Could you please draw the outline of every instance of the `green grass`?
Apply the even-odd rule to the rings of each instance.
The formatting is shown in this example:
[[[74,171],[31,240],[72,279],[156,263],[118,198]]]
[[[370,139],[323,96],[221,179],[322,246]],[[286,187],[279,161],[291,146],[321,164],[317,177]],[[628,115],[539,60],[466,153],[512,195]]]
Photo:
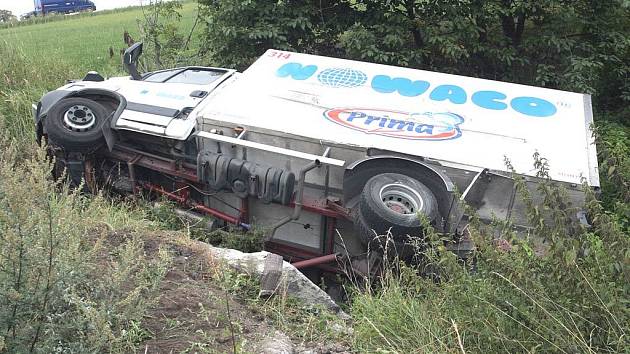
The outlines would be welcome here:
[[[0,129],[0,253],[0,353],[45,353],[58,352],[91,353],[103,352],[122,353],[134,352],[138,341],[142,340],[134,329],[147,310],[157,299],[157,289],[170,263],[170,255],[162,248],[156,262],[147,259],[143,241],[135,239],[115,245],[112,231],[121,229],[147,233],[155,228],[155,224],[148,221],[141,210],[108,200],[100,196],[88,198],[51,180],[51,165],[43,148],[38,149],[10,138],[4,129]]]
[[[121,73],[119,50],[125,47],[123,40],[123,31],[128,31],[134,39],[139,37],[138,23],[143,17],[142,8],[131,8],[131,9],[86,15],[72,16],[62,20],[0,29],[0,40],[9,42],[13,47],[19,47],[25,57],[33,59],[31,64],[41,68],[45,68],[56,63],[60,65],[71,65],[74,71],[85,72],[91,70],[96,70],[108,75]],[[180,25],[181,31],[187,34],[192,27],[197,14],[197,6],[195,2],[185,2],[181,11],[182,17]],[[114,49],[115,54],[113,58],[109,57],[109,47]]]
[[[33,142],[34,136],[31,114],[31,104],[38,101],[43,94],[65,84],[67,79],[82,78],[88,71],[95,70],[106,76],[125,75],[121,63],[120,50],[126,47],[123,41],[123,34],[126,29],[134,39],[139,40],[140,34],[138,22],[143,20],[143,10],[138,7],[97,13],[77,15],[12,27],[0,28],[0,115],[4,116],[4,126],[12,137],[20,140]],[[197,16],[197,3],[192,1],[185,1],[180,12],[182,16],[178,24],[180,33],[188,37]],[[196,32],[192,37],[193,46],[199,37]],[[145,48],[145,57],[151,56],[150,49]],[[114,51],[114,56],[110,58],[109,51],[110,46]]]
[[[154,265],[146,257],[142,241],[126,243],[118,247],[106,244],[109,232],[122,229],[147,233],[161,226],[148,220],[142,208],[112,201],[99,196],[88,198],[51,181],[50,165],[43,150],[35,147],[34,128],[30,108],[43,94],[60,86],[69,78],[81,78],[88,70],[97,70],[107,75],[123,73],[118,50],[123,47],[123,31],[128,30],[136,39],[139,32],[137,22],[142,16],[140,9],[74,16],[53,21],[0,29],[0,352],[134,352],[137,344],[144,336],[137,325],[156,298],[155,288],[162,279],[169,258]],[[184,4],[180,26],[184,32],[189,30],[196,15],[194,2]],[[109,58],[109,46],[115,49],[115,57]]]

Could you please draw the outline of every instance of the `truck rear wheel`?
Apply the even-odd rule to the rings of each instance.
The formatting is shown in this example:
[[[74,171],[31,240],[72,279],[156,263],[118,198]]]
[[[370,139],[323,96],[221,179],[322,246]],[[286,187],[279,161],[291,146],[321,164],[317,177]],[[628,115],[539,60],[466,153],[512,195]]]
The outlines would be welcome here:
[[[438,205],[434,194],[423,184],[415,179],[405,175],[396,173],[383,173],[372,177],[363,188],[359,205],[359,212],[366,225],[370,230],[374,230],[377,234],[382,235],[390,231],[394,242],[401,243],[405,241],[407,235],[414,237],[423,236],[423,229],[419,214],[423,215],[432,223],[438,218]],[[369,241],[363,237],[362,241]]]
[[[94,151],[101,147],[104,143],[104,138],[101,129],[108,115],[108,111],[101,104],[89,99],[76,97],[62,99],[58,102],[50,109],[44,123],[49,141],[69,151],[76,152],[87,152]]]

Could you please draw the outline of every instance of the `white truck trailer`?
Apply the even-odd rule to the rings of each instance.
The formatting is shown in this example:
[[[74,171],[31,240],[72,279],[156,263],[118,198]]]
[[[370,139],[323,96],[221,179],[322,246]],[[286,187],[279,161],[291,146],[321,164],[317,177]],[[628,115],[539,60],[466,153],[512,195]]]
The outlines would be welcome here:
[[[407,236],[423,236],[420,213],[440,232],[458,239],[468,220],[461,203],[471,204],[482,221],[510,220],[515,227],[526,232],[528,226],[523,203],[518,199],[512,173],[505,167],[507,158],[517,173],[525,177],[536,198],[537,179],[533,156],[536,152],[548,160],[550,178],[566,186],[575,205],[582,205],[582,181],[596,189],[599,185],[596,152],[591,132],[592,116],[590,95],[426,71],[275,50],[269,50],[243,73],[221,68],[187,67],[140,74],[135,67],[143,47],[138,43],[125,52],[124,63],[131,76],[106,79],[94,72],[45,95],[33,106],[38,138],[46,140],[60,167],[66,168],[76,183],[83,178],[90,187],[106,186],[127,193],[148,192],[166,197],[193,211],[240,228],[264,230],[265,248],[305,267],[315,266],[334,271],[336,257],[341,253],[355,265],[366,264],[368,246],[374,250],[381,244],[374,236],[388,233],[400,248]]]

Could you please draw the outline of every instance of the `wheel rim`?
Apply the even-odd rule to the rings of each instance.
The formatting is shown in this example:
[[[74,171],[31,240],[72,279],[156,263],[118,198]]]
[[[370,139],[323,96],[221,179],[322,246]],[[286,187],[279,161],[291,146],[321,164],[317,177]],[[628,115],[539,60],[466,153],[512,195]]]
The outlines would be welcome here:
[[[405,215],[411,214],[415,214],[423,208],[423,201],[420,195],[413,189],[403,184],[397,183],[389,184],[382,187],[379,193],[379,197],[385,207],[397,213]]]
[[[89,107],[82,105],[74,105],[67,109],[65,113],[63,122],[65,127],[71,131],[80,132],[85,132],[91,129],[95,126],[96,121],[96,117],[93,111]]]

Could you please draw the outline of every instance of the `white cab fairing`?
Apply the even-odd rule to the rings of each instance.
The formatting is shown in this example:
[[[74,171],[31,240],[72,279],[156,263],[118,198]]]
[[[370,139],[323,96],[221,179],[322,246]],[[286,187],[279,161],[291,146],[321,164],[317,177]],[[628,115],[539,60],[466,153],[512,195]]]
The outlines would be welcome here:
[[[80,81],[68,84],[58,89],[69,91],[77,91],[89,88],[95,88],[104,89],[115,92],[123,96],[130,107],[126,108],[118,118],[113,128],[119,130],[126,130],[178,140],[187,140],[196,125],[196,107],[220,84],[235,73],[234,70],[210,68],[170,69],[174,72],[189,70],[212,72],[219,73],[206,83],[199,79],[185,77],[175,82],[168,82],[168,76],[164,76],[162,81],[156,82],[141,80],[132,80],[128,77],[115,77],[102,82]],[[164,114],[159,111],[172,112],[180,112],[188,110],[187,115]],[[149,109],[145,111],[130,108],[134,103]],[[194,82],[181,82],[188,79]],[[152,79],[151,73],[146,79]],[[162,74],[162,71],[155,74]]]

